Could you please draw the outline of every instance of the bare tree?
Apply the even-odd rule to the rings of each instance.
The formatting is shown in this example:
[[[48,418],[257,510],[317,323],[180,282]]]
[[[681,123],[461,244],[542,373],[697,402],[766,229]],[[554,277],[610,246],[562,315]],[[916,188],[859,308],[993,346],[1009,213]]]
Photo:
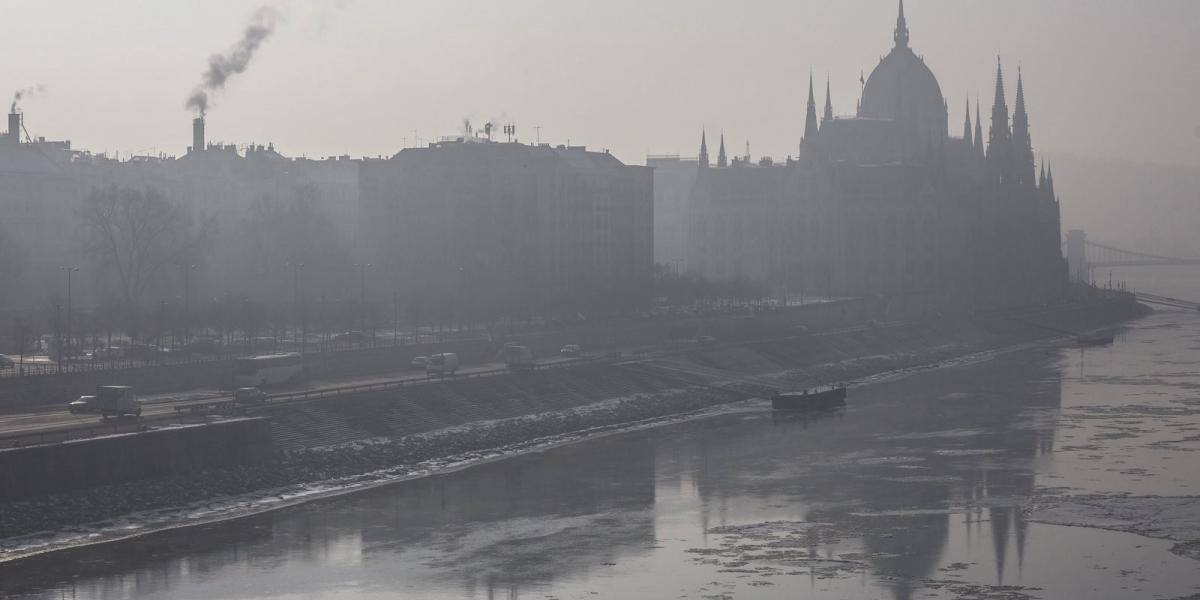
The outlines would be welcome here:
[[[236,230],[236,240],[230,243],[239,250],[240,264],[247,272],[242,278],[256,278],[276,291],[273,298],[265,289],[262,295],[267,300],[290,301],[292,293],[293,283],[308,295],[311,291],[335,293],[353,282],[353,258],[346,242],[321,203],[320,191],[312,184],[296,186],[282,197],[264,195],[248,207],[246,217]],[[300,264],[301,274],[293,272]]]
[[[135,311],[146,294],[164,275],[171,265],[195,259],[209,238],[213,228],[212,220],[197,221],[184,207],[173,202],[155,188],[136,189],[113,186],[94,189],[88,196],[79,211],[85,233],[85,248],[95,264],[97,272],[105,275],[124,303]]]
[[[23,249],[4,229],[0,227],[0,309],[15,304],[21,288],[20,283],[23,272],[26,255]]]

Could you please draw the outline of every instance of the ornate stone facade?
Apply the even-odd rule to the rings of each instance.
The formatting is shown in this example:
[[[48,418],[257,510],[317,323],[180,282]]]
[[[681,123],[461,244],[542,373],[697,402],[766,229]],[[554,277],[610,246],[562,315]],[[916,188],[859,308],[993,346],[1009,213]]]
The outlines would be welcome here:
[[[701,159],[689,202],[687,268],[714,279],[746,278],[770,285],[776,292],[832,295],[899,294],[935,295],[977,307],[1043,302],[1060,294],[1067,278],[1060,248],[1059,208],[1050,173],[1036,177],[1023,82],[1018,78],[1015,112],[1009,119],[1002,72],[998,71],[990,139],[983,146],[981,126],[966,119],[962,138],[948,135],[947,107],[935,75],[908,45],[909,33],[901,3],[892,49],[866,80],[854,117],[834,118],[828,90],[823,117],[819,121],[811,80],[805,134],[797,157],[782,164],[739,158],[729,166],[711,166]]]

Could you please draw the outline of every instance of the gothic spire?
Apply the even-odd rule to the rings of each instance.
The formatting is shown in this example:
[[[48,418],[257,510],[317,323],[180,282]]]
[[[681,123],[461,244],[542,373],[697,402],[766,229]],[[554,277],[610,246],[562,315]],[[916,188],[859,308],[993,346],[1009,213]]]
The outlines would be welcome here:
[[[818,125],[816,113],[816,109],[813,80],[811,70],[810,72],[809,89],[807,105],[806,123],[805,125],[804,140],[810,140],[814,138],[818,131]]]
[[[1011,173],[1010,169],[1012,132],[1009,127],[1009,114],[1006,102],[1002,68],[998,57],[995,96],[987,152],[988,158],[993,160],[1001,180]]]
[[[894,39],[897,47],[907,47],[909,42],[909,31],[907,27],[904,11],[904,7],[903,0],[899,0],[899,11],[896,28],[894,34]]]
[[[977,96],[977,103],[975,115],[975,120],[974,141],[976,153],[981,159],[985,156],[984,141],[982,130],[982,121],[980,108],[980,104]]]
[[[972,134],[972,127],[969,103],[969,98],[965,101],[966,110],[963,134],[963,138],[969,147],[974,145]]]
[[[1018,181],[1028,187],[1033,187],[1035,183],[1035,169],[1028,116],[1026,109],[1021,70],[1019,67],[1015,110],[1012,121],[1014,171]]]
[[[724,136],[722,131],[720,138],[720,142],[718,155],[717,160],[717,167],[724,167],[728,166],[728,164],[725,146]]]
[[[827,83],[825,107],[824,108],[823,123],[829,121],[833,120],[833,111],[831,99],[831,90],[829,78],[827,74]]]
[[[1015,111],[1014,116],[1022,116],[1026,114],[1023,86],[1023,79],[1021,67],[1019,65],[1018,70],[1018,78]]]
[[[702,130],[702,136],[698,159],[699,167],[701,168],[705,168],[709,167],[709,157],[706,140],[706,131]]]

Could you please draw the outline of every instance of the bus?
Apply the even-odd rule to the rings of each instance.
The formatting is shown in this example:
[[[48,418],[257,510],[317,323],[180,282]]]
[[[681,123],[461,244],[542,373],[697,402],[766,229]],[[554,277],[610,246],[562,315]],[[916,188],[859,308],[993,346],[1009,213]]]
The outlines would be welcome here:
[[[303,370],[303,358],[298,352],[281,354],[246,357],[235,359],[234,364],[235,385],[239,387],[260,386],[290,382],[300,377]]]

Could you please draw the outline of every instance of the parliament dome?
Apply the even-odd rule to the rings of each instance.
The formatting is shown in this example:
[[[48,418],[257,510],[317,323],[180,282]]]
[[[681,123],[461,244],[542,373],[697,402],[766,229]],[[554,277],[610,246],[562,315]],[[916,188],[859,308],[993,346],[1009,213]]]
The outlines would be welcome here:
[[[861,117],[901,121],[905,129],[916,133],[932,133],[935,140],[948,136],[946,105],[937,80],[922,58],[916,55],[908,45],[909,35],[901,2],[900,11],[894,36],[895,45],[891,52],[877,65],[865,83],[861,104]]]

